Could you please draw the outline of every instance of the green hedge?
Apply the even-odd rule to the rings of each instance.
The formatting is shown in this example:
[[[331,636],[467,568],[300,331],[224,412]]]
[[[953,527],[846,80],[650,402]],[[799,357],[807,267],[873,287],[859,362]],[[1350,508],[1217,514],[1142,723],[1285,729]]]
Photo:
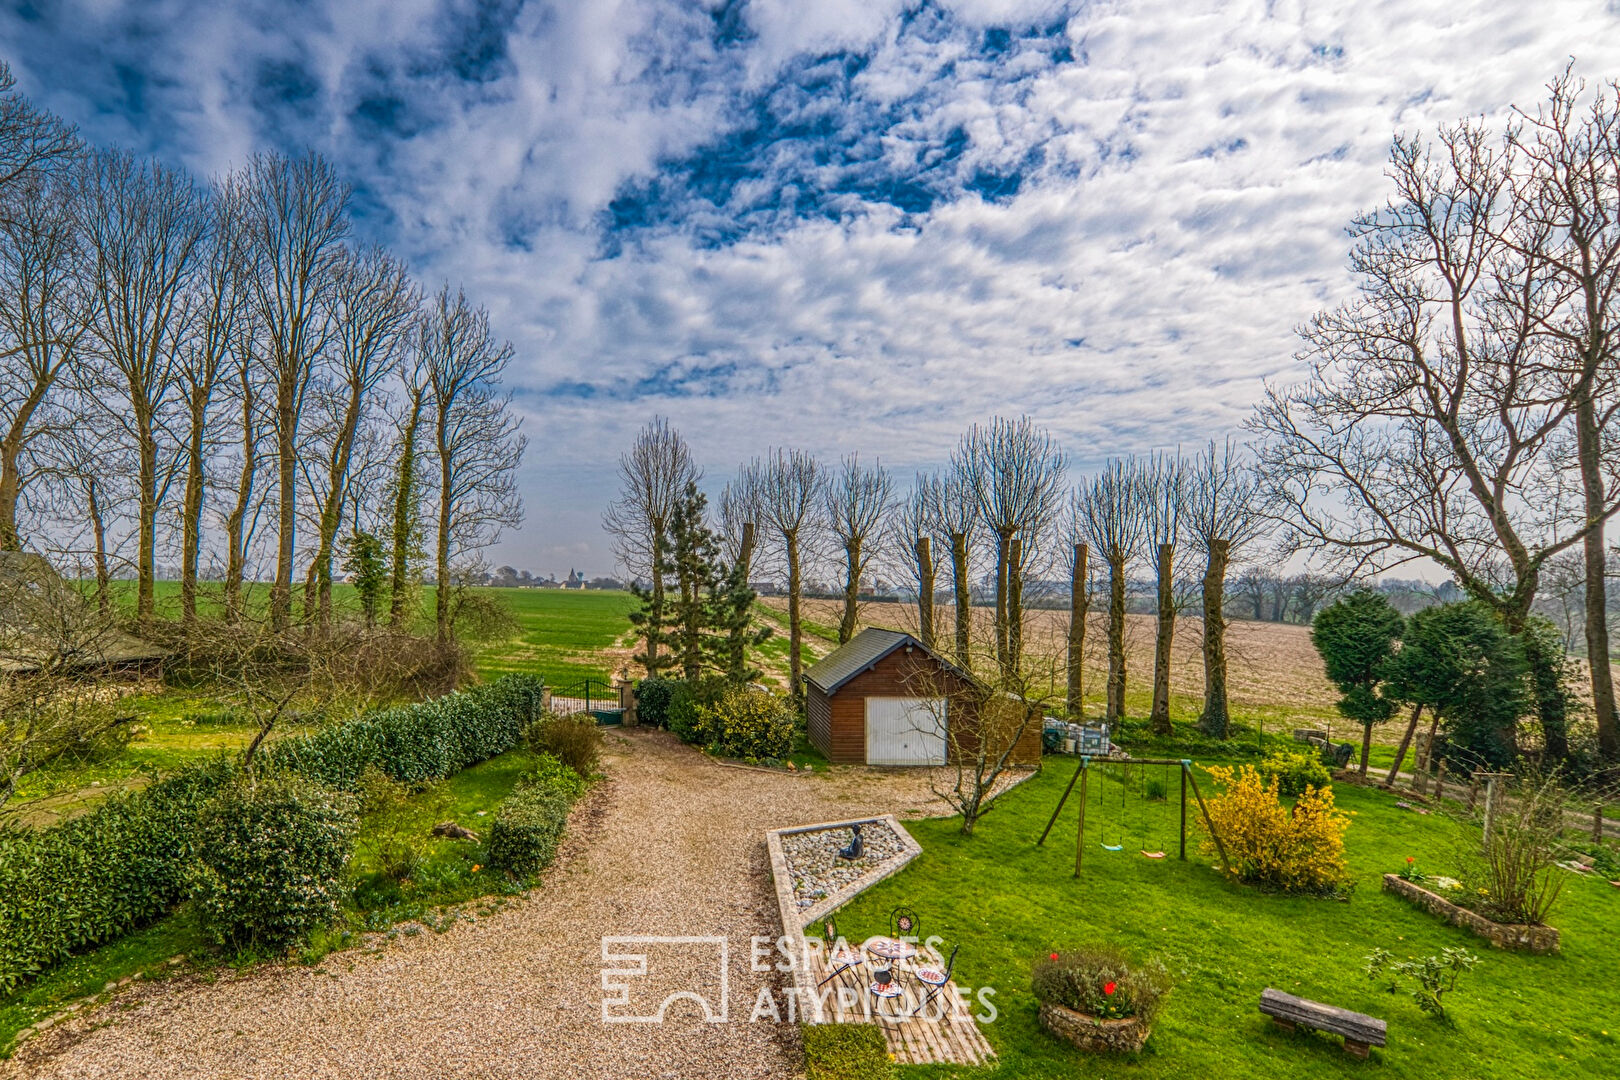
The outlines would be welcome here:
[[[462,770],[513,748],[519,743],[524,725],[541,715],[541,679],[532,676],[506,675],[495,683],[444,696],[430,702],[382,710],[303,736],[282,739],[271,746],[267,757],[274,768],[289,770],[339,789],[356,790],[361,773],[369,766],[376,766],[392,779],[414,785],[447,778]]]
[[[138,793],[111,797],[90,813],[49,829],[0,832],[0,994],[11,991],[78,950],[113,939],[166,912],[185,895],[187,874],[196,862],[195,841],[199,810],[234,774],[234,766],[224,760],[186,768]],[[278,740],[265,755],[274,769],[293,772],[328,786],[353,791],[365,766],[375,764],[394,779],[414,784],[444,778],[517,745],[523,725],[540,714],[541,679],[509,674],[496,682],[425,703],[378,711],[309,735]]]
[[[186,871],[195,858],[195,826],[200,809],[224,784],[234,769],[225,760],[189,767],[136,793],[113,796],[90,813],[49,829],[0,832],[0,992],[9,992],[78,950],[126,933],[176,904],[184,896]]]
[[[551,782],[533,781],[520,785],[498,808],[488,839],[489,858],[492,865],[520,879],[532,878],[552,861],[560,842],[572,801],[567,791]]]

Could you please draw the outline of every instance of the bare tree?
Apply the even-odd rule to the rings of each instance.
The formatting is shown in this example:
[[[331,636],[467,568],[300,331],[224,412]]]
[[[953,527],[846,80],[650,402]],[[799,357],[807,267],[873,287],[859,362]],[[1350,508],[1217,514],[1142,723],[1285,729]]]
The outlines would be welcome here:
[[[338,384],[336,421],[324,455],[325,476],[315,490],[318,525],[317,547],[306,582],[305,608],[317,607],[320,626],[331,625],[332,563],[344,505],[352,496],[352,467],[357,437],[366,410],[378,387],[394,370],[408,342],[422,298],[403,264],[378,247],[368,247],[337,262],[331,290],[333,366]]]
[[[1519,260],[1540,272],[1534,289],[1513,296],[1538,333],[1546,338],[1562,385],[1571,403],[1582,518],[1592,523],[1581,538],[1585,567],[1585,640],[1591,691],[1602,757],[1620,761],[1620,725],[1610,659],[1605,528],[1611,505],[1613,422],[1620,402],[1615,380],[1620,361],[1620,81],[1606,84],[1583,111],[1580,102],[1585,87],[1568,69],[1549,85],[1549,99],[1533,115],[1521,112],[1523,123],[1507,135],[1522,164],[1511,181],[1516,214],[1506,223],[1505,238]]]
[[[1203,622],[1204,703],[1200,718],[1201,729],[1217,738],[1227,738],[1229,723],[1225,637],[1225,577],[1231,561],[1264,532],[1256,475],[1241,460],[1233,441],[1229,439],[1218,449],[1213,440],[1193,461],[1189,471],[1184,519],[1188,537],[1206,558],[1202,588]],[[1258,583],[1258,574],[1247,576]]]
[[[99,373],[122,397],[127,410],[116,413],[136,452],[138,489],[137,618],[143,628],[150,628],[154,617],[157,518],[167,481],[161,470],[159,441],[179,380],[179,358],[189,330],[186,300],[200,259],[207,221],[203,194],[189,177],[155,162],[142,162],[122,151],[101,151],[86,157],[81,175],[80,201],[87,244],[92,254],[86,278],[92,295],[89,337],[103,366]]]
[[[1086,632],[1090,605],[1089,552],[1080,496],[1071,496],[1067,527],[1070,579],[1069,623],[1067,637],[1066,676],[1066,713],[1075,721],[1084,720],[1084,656]]]
[[[1521,299],[1540,288],[1544,269],[1501,240],[1512,216],[1513,147],[1495,148],[1478,124],[1442,128],[1434,156],[1420,139],[1396,139],[1389,171],[1397,192],[1382,209],[1357,218],[1352,265],[1363,281],[1359,296],[1336,310],[1320,313],[1301,331],[1309,379],[1293,388],[1269,388],[1251,423],[1263,437],[1259,452],[1270,517],[1288,529],[1289,545],[1334,558],[1341,579],[1428,558],[1452,574],[1469,596],[1489,606],[1527,646],[1547,756],[1561,760],[1567,749],[1566,698],[1559,675],[1562,658],[1545,654],[1536,635],[1524,635],[1544,563],[1578,543],[1620,507],[1612,492],[1597,513],[1576,510],[1552,442],[1574,408],[1555,378],[1556,358]]]
[[[452,574],[462,559],[492,542],[501,529],[521,524],[522,508],[513,477],[526,444],[507,400],[499,391],[500,380],[513,354],[512,345],[495,340],[485,309],[472,307],[461,292],[452,297],[447,286],[441,290],[421,330],[419,348],[423,356],[430,386],[435,458],[438,465],[435,622],[438,641],[450,640],[456,596]]]
[[[760,468],[760,489],[765,518],[781,545],[788,575],[790,681],[794,698],[802,697],[802,574],[807,545],[812,549],[824,524],[819,515],[827,480],[825,471],[817,459],[804,451],[774,449]]]
[[[942,498],[942,478],[918,473],[912,487],[892,518],[892,538],[889,546],[897,554],[916,583],[918,599],[919,640],[931,651],[937,649],[937,631],[934,606],[938,580],[932,539],[940,532],[936,512]]]
[[[284,630],[291,618],[293,566],[296,552],[297,481],[300,430],[307,393],[331,331],[330,306],[338,265],[344,256],[343,241],[349,230],[347,209],[350,191],[327,162],[312,153],[294,159],[273,153],[254,156],[243,173],[244,219],[253,265],[250,294],[263,337],[262,360],[268,372],[269,413],[276,442],[278,495],[276,572],[269,601],[273,629]]]
[[[1139,552],[1144,532],[1143,501],[1139,496],[1137,469],[1131,460],[1113,460],[1079,492],[1077,502],[1080,527],[1092,547],[1107,563],[1109,572],[1108,665],[1106,718],[1111,725],[1123,718],[1126,684],[1125,630],[1126,594],[1129,565]]]
[[[952,461],[973,493],[980,519],[996,539],[996,649],[1002,666],[1014,668],[1012,623],[1022,623],[1022,612],[1008,600],[1020,591],[1021,560],[1012,558],[1015,536],[1025,545],[1051,521],[1061,504],[1066,461],[1055,440],[1027,417],[1010,420],[997,417],[987,425],[974,425],[963,439]]]
[[[397,433],[397,460],[390,486],[392,506],[389,528],[389,622],[391,627],[401,628],[407,620],[411,590],[411,558],[419,556],[419,499],[421,483],[418,471],[420,453],[417,443],[428,391],[428,376],[424,355],[419,347],[411,347],[400,364],[400,379],[403,396],[395,413]],[[413,335],[416,346],[423,340],[419,325]]]
[[[179,375],[185,402],[184,459],[185,483],[181,513],[182,527],[181,603],[183,624],[189,632],[195,629],[206,476],[209,454],[209,430],[217,388],[228,375],[228,363],[238,344],[246,295],[240,191],[234,178],[228,177],[215,184],[205,218],[207,230],[200,258],[201,267],[191,299],[193,324],[180,354]]]
[[[13,179],[2,188],[4,209],[0,211],[0,550],[19,551],[24,544],[18,521],[18,506],[28,483],[43,465],[32,452],[34,445],[71,422],[71,414],[56,405],[63,374],[74,361],[86,324],[85,293],[76,286],[81,269],[81,234],[72,208],[70,187],[58,176],[44,173]],[[0,95],[0,140],[4,139],[6,96]],[[0,167],[6,158],[0,150]]]
[[[1139,466],[1138,491],[1143,503],[1144,540],[1147,548],[1154,555],[1157,593],[1155,652],[1150,726],[1154,733],[1167,735],[1173,732],[1169,711],[1170,671],[1176,608],[1174,589],[1174,562],[1176,545],[1183,534],[1183,511],[1187,495],[1187,466],[1178,453],[1175,457],[1157,454]]]
[[[758,527],[763,517],[757,470],[745,465],[740,467],[735,478],[724,486],[719,501],[719,535],[726,566],[742,566],[745,582],[752,571],[752,564],[757,547]]]
[[[263,367],[259,360],[260,340],[250,308],[242,313],[240,333],[236,335],[231,354],[232,406],[238,418],[235,433],[240,460],[237,464],[234,500],[225,518],[226,564],[223,588],[226,621],[233,623],[239,621],[244,611],[244,588],[249,550],[256,528],[260,495],[257,485],[260,451],[265,429]]]
[[[857,454],[852,453],[844,458],[838,471],[824,487],[825,515],[830,532],[842,548],[845,565],[844,603],[839,629],[839,644],[848,642],[854,635],[857,622],[860,582],[874,554],[877,539],[882,536],[882,528],[893,507],[893,480],[880,463],[870,468],[862,468]]]
[[[933,502],[930,514],[949,543],[953,580],[954,606],[954,645],[957,662],[965,668],[971,661],[971,557],[976,547],[981,522],[977,501],[971,484],[958,467],[953,466],[930,492]]]
[[[695,482],[701,477],[685,439],[662,417],[655,417],[639,433],[631,448],[619,457],[620,495],[604,512],[603,527],[613,538],[614,555],[633,581],[645,575],[649,581],[651,608],[644,651],[649,671],[658,669],[658,650],[666,603],[663,571],[670,553],[664,550],[672,515],[689,482]]]
[[[18,198],[13,188],[36,183],[41,175],[51,173],[79,152],[80,146],[75,130],[53,115],[36,107],[24,96],[15,90],[16,81],[8,64],[0,60],[0,213],[9,225],[13,213],[26,205],[26,195]]]

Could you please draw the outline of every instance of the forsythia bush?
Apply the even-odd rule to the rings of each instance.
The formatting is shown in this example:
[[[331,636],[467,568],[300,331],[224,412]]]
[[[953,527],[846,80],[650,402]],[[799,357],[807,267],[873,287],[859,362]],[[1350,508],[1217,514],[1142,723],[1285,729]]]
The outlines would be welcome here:
[[[197,824],[197,864],[191,873],[191,898],[203,926],[220,945],[283,949],[300,942],[310,931],[329,924],[339,914],[346,884],[344,876],[356,832],[356,798],[294,775],[243,776],[226,786],[200,812]]]
[[[766,692],[742,688],[729,689],[712,707],[700,707],[697,728],[700,741],[716,753],[751,761],[782,758],[791,753],[796,720],[793,710],[782,698]]]
[[[1251,765],[1238,769],[1211,765],[1207,770],[1226,790],[1207,801],[1208,814],[1232,864],[1232,871],[1239,880],[1291,892],[1330,894],[1343,890],[1349,879],[1343,851],[1343,836],[1350,823],[1349,816],[1335,807],[1332,786],[1308,788],[1290,811],[1280,800],[1276,775],[1266,779]],[[1218,851],[1211,837],[1204,837],[1204,851]]]

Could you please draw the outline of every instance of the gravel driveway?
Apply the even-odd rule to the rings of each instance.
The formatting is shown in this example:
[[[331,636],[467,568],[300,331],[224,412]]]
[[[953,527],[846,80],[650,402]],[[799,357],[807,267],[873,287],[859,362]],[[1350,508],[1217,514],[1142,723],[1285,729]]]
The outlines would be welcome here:
[[[916,817],[933,811],[923,775],[849,768],[810,777],[722,767],[661,732],[632,730],[608,734],[605,780],[576,809],[563,851],[541,887],[517,904],[446,933],[402,936],[376,953],[334,953],[317,969],[275,966],[206,984],[191,978],[133,987],[112,1004],[23,1045],[8,1069],[14,1075],[49,1077],[512,1077],[763,1078],[800,1076],[802,1057],[794,1024],[750,1021],[762,988],[783,986],[780,976],[750,970],[750,937],[780,934],[762,833],[768,828],[883,812]],[[695,1002],[678,1001],[661,1024],[603,1022],[603,935],[725,936],[729,942],[729,1023],[705,1023]],[[649,976],[627,980],[635,996],[617,1015],[657,1006],[665,987],[693,986],[714,996],[719,980],[715,945],[649,946]]]

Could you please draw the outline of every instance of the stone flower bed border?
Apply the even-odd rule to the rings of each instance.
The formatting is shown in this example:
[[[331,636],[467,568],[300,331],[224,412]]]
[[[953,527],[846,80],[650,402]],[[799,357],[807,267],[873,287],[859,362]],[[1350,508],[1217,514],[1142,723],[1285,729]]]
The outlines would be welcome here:
[[[1520,924],[1504,924],[1495,922],[1477,913],[1453,903],[1442,896],[1393,873],[1385,873],[1383,877],[1383,889],[1407,900],[1443,919],[1488,940],[1493,947],[1536,954],[1556,953],[1560,951],[1560,933],[1555,927]]]
[[[819,921],[855,896],[902,869],[923,852],[922,848],[892,814],[769,830],[767,843],[783,932],[793,956],[803,958],[807,947],[803,928]],[[866,825],[879,822],[891,829],[901,842],[903,850],[871,873],[832,893],[809,908],[800,911],[794,896],[792,880],[781,840],[787,835],[848,828],[856,824]],[[793,964],[792,977],[794,988],[801,1003],[815,1001],[816,995],[808,964],[802,961]],[[805,1023],[822,1023],[818,1008],[806,1008],[799,1018]]]

